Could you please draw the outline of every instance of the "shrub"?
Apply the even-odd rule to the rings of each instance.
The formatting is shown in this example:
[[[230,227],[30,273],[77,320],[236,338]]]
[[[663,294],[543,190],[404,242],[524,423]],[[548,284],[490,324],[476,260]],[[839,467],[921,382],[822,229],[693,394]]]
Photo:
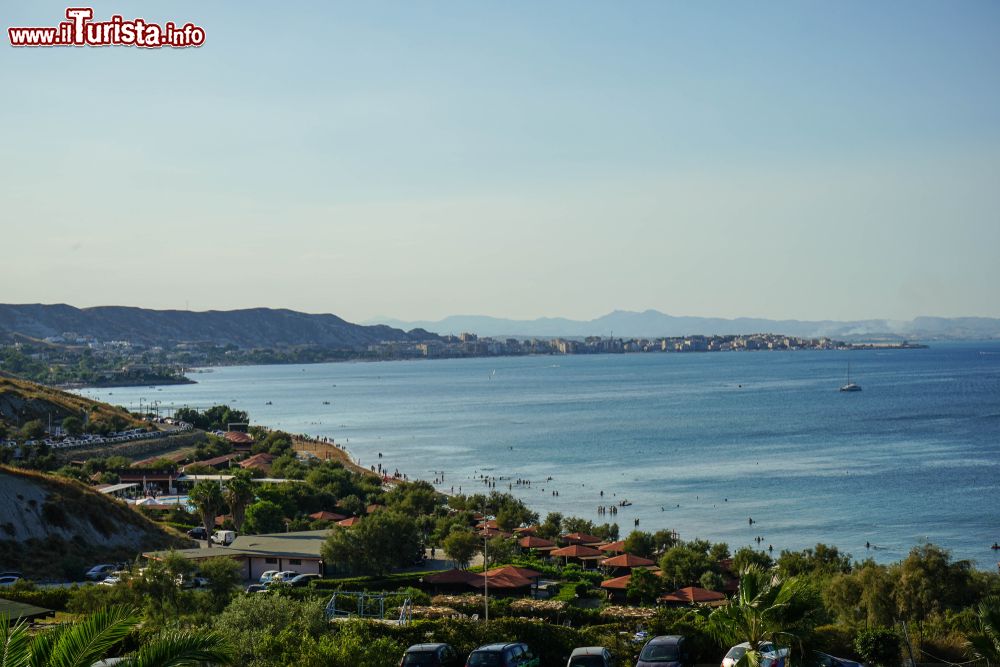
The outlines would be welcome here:
[[[899,664],[900,652],[900,640],[898,636],[893,630],[883,627],[875,627],[862,630],[856,636],[854,644],[856,650],[863,659],[876,667],[891,667]]]

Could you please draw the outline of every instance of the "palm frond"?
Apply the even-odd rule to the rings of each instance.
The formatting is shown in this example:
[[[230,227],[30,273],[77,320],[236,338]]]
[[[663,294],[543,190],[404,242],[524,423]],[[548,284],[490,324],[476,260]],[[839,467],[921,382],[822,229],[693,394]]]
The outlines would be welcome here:
[[[134,611],[126,607],[115,606],[97,612],[60,634],[51,651],[48,667],[88,667],[105,656],[108,651],[125,638],[138,621]]]
[[[9,617],[0,615],[0,667],[28,667],[30,656],[30,640],[25,623],[21,622],[11,626]]]
[[[35,636],[31,645],[29,667],[48,667],[52,651],[59,638],[66,630],[69,626],[63,625],[46,631]]]
[[[230,665],[234,662],[235,652],[222,635],[216,632],[167,631],[158,635],[154,639],[126,658],[118,667],[197,667],[205,663],[216,665]]]

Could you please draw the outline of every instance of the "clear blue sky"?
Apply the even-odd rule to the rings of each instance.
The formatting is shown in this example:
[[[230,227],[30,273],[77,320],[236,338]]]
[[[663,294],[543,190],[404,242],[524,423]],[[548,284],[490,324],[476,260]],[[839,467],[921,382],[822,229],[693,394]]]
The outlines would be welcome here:
[[[1000,2],[959,2],[211,2],[97,2],[94,14],[199,23],[208,33],[202,49],[145,51],[133,48],[14,49],[0,44],[0,204],[3,208],[0,301],[206,309],[269,306],[339,314],[356,322],[380,315],[420,320],[467,312],[520,318],[553,315],[590,318],[614,309],[657,309],[674,314],[814,319],[907,318],[920,314],[1000,316]],[[67,5],[38,0],[5,1],[2,25],[56,25]]]

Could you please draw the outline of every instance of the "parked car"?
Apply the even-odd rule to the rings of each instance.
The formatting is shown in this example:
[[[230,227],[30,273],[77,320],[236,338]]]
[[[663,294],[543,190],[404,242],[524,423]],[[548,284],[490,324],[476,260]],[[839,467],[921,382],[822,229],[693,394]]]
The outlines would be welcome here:
[[[282,571],[275,574],[271,579],[271,583],[280,582],[286,583],[292,579],[300,574],[296,571]]]
[[[692,663],[689,643],[685,636],[677,635],[662,635],[654,637],[646,642],[639,655],[637,667],[689,667]]]
[[[321,575],[317,574],[308,573],[306,574],[300,574],[287,580],[287,583],[293,587],[306,587],[313,581],[321,578]]]
[[[259,578],[259,584],[268,584],[271,580],[278,572],[277,570],[269,570],[262,573]]]
[[[0,586],[11,586],[22,580],[22,577],[15,575],[7,575],[5,576],[0,576]]]
[[[817,651],[813,651],[805,657],[804,664],[808,667],[867,667],[864,663],[834,656]]]
[[[252,593],[267,592],[267,584],[251,584],[246,588],[245,593]]]
[[[117,565],[111,564],[100,564],[92,567],[85,575],[86,578],[95,581],[102,581],[117,570]]]
[[[114,586],[121,582],[121,578],[119,574],[115,573],[108,576],[99,582],[98,581],[98,585],[110,586]]]
[[[760,645],[761,660],[760,667],[784,667],[789,651],[788,647],[777,647],[773,644],[769,642],[765,642]],[[745,642],[731,648],[722,660],[721,667],[735,667],[736,664],[750,648],[750,644]]]
[[[534,655],[525,643],[497,643],[481,646],[470,654],[466,663],[466,667],[538,667],[540,663],[538,657]]]
[[[229,530],[218,530],[212,535],[211,540],[215,544],[223,546],[227,546],[233,543],[237,535],[235,531]]]
[[[411,646],[406,650],[400,662],[400,667],[457,667],[459,661],[457,653],[449,644],[441,643],[426,643]]]
[[[188,536],[194,539],[204,540],[208,539],[208,534],[204,526],[197,526],[187,531]]]
[[[613,667],[614,663],[612,656],[609,650],[603,647],[598,646],[594,647],[578,647],[573,650],[567,662],[567,667]]]

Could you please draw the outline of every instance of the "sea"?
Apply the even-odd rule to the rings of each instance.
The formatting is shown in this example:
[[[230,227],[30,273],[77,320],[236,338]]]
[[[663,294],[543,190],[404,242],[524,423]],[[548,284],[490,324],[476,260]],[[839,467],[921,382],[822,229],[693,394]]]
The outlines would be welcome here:
[[[86,396],[135,409],[154,400],[161,415],[183,406],[202,408],[222,403],[247,411],[253,423],[336,440],[364,466],[380,465],[410,478],[431,481],[444,492],[487,492],[486,475],[497,491],[513,493],[542,515],[555,512],[618,524],[623,537],[633,530],[674,529],[682,539],[700,538],[766,550],[801,549],[825,542],[858,559],[894,562],[925,541],[940,545],[984,570],[996,568],[1000,553],[990,548],[1000,536],[1000,342],[932,344],[928,349],[617,354],[224,367],[191,374],[198,384],[81,390]],[[862,392],[840,393],[849,366]]]

